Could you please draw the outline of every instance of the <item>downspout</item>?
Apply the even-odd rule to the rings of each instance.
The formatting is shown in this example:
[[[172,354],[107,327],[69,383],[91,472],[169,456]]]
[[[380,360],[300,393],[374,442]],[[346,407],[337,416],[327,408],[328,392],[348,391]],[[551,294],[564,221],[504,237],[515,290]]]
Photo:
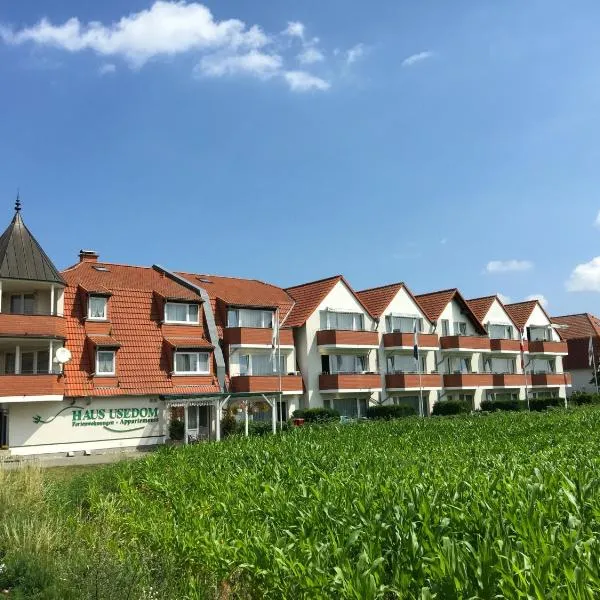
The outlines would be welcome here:
[[[204,313],[207,325],[208,334],[209,340],[214,347],[214,355],[216,364],[217,376],[221,393],[225,391],[225,361],[219,341],[214,314],[212,308],[209,296],[205,289],[198,286],[192,283],[186,279],[156,264],[152,268],[169,277],[181,285],[196,292],[201,298],[203,302]]]

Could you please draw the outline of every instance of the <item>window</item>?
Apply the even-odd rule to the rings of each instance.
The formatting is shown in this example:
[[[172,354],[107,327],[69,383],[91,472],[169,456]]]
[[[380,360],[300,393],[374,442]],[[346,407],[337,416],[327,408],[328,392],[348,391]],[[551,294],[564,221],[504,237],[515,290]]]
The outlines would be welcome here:
[[[364,330],[364,316],[362,313],[346,312],[341,312],[326,310],[320,311],[321,327],[322,330],[347,330],[360,331]]]
[[[5,355],[4,374],[14,374],[16,371],[16,356],[14,352],[6,352]]]
[[[462,321],[457,321],[453,323],[454,330],[454,334],[457,335],[467,335],[467,323]]]
[[[51,368],[49,363],[50,355],[48,350],[27,350],[20,353],[20,374],[24,374],[28,375],[35,374],[49,374]],[[6,352],[4,355],[4,374],[16,374],[16,352]]]
[[[240,375],[252,375],[257,376],[272,375],[286,372],[287,363],[285,354],[280,356],[279,371],[277,368],[277,357],[270,353],[264,354],[247,354],[239,356],[239,369]]]
[[[273,311],[254,309],[228,309],[227,327],[267,328],[268,329],[273,327],[274,314]]]
[[[175,352],[175,374],[209,374],[209,353],[203,352]]]
[[[487,400],[491,401],[498,400],[502,401],[509,400],[518,400],[519,396],[517,392],[492,392],[488,391],[486,395]]]
[[[554,358],[536,358],[532,360],[533,364],[533,373],[547,374],[554,373],[556,372],[556,362]]]
[[[491,339],[513,339],[513,328],[511,325],[497,324],[488,324],[488,334]]]
[[[547,391],[532,392],[532,397],[535,398],[555,398],[559,397],[559,395],[558,390],[545,390]]]
[[[96,375],[115,375],[115,350],[98,350],[96,353]]]
[[[453,357],[448,357],[448,373],[462,374],[471,373],[472,369],[471,358]]]
[[[363,355],[332,355],[329,357],[330,371],[332,374],[341,373],[361,373],[366,370],[367,360],[367,356]]]
[[[417,364],[412,354],[410,355],[402,354],[404,355],[389,355],[387,358],[388,373],[413,373],[418,372]],[[425,355],[419,355],[419,367],[421,373],[425,373]]]
[[[507,374],[514,374],[516,371],[516,363],[514,358],[496,358],[488,357],[484,359],[484,373]]]
[[[11,295],[10,302],[10,312],[13,314],[34,314],[35,310],[35,294],[23,294],[15,294]]]
[[[449,334],[449,322],[447,319],[443,319],[442,321],[441,319],[442,332],[442,336],[448,336]]]
[[[197,324],[199,321],[199,308],[198,304],[191,304],[167,302],[165,305],[165,323],[188,323]]]
[[[88,318],[94,320],[107,320],[107,297],[103,296],[90,296],[88,303]]]
[[[423,319],[416,316],[403,316],[389,315],[386,317],[387,331],[391,332],[413,333],[415,324],[416,321],[417,331],[422,332],[423,330]]]
[[[553,339],[552,332],[552,328],[545,326],[530,326],[528,329],[528,339],[531,341],[550,341]]]

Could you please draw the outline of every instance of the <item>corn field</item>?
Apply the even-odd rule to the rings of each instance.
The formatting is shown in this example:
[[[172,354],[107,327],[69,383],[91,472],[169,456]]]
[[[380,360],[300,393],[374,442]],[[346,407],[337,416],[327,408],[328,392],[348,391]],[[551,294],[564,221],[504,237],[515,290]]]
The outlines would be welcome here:
[[[590,408],[537,414],[498,413],[486,416],[420,419],[305,428],[281,435],[162,450],[145,460],[111,466],[75,480],[52,498],[85,522],[87,537],[92,531],[119,564],[138,565],[141,585],[129,597],[148,597],[148,590],[160,580],[165,586],[159,597],[186,598],[360,599],[389,598],[562,598],[583,599],[600,597],[600,409]]]

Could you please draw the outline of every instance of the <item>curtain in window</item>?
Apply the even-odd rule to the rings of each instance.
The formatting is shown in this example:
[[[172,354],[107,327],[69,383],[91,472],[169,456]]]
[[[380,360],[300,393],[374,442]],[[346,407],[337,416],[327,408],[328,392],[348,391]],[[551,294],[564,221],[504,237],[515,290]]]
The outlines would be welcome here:
[[[412,333],[414,330],[415,320],[417,327],[417,331],[422,331],[423,327],[423,323],[422,319],[415,317],[393,316],[387,316],[388,330],[390,332]]]
[[[252,375],[272,375],[274,371],[272,359],[271,354],[254,354],[252,357]]]
[[[114,352],[110,351],[98,351],[97,355],[98,369],[98,373],[110,373],[114,372]]]
[[[512,326],[490,324],[488,327],[489,337],[493,339],[512,339]]]
[[[21,352],[21,374],[34,374],[34,352]]]
[[[366,356],[344,355],[335,355],[330,357],[331,369],[331,373],[354,373],[361,372],[366,370]]]
[[[187,305],[183,304],[171,303],[167,303],[166,308],[166,320],[168,321],[187,322]]]
[[[364,329],[364,321],[362,313],[343,312],[331,311],[321,311],[320,317],[321,323],[321,329],[340,330],[354,330],[358,331]]]
[[[15,353],[11,352],[5,353],[5,374],[14,374],[16,366],[16,358]]]
[[[97,297],[91,296],[89,299],[89,318],[98,318],[100,319],[105,318],[105,310],[107,299],[104,297]]]
[[[240,375],[249,375],[250,373],[250,356],[248,355],[240,355],[239,358],[239,369]]]
[[[333,399],[333,408],[337,410],[341,414],[339,415],[352,418],[356,418],[358,415],[358,409],[357,402],[356,398],[350,398],[346,399]]]
[[[413,373],[417,372],[417,365],[413,356],[411,355],[392,355],[388,357],[388,372],[393,373]],[[421,372],[424,373],[425,357],[423,356],[419,356]]]
[[[238,327],[239,325],[239,311],[234,309],[229,309],[228,312],[227,326],[230,327]]]

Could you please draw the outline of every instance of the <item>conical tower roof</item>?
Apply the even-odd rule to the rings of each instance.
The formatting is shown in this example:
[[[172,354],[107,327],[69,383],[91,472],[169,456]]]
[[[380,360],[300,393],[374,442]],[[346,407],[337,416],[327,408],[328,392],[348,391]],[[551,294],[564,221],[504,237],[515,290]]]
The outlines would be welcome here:
[[[17,198],[14,217],[8,227],[0,237],[0,278],[41,281],[65,285],[65,282],[52,262],[43,250],[37,241],[25,225],[20,214],[21,207],[19,198]]]

